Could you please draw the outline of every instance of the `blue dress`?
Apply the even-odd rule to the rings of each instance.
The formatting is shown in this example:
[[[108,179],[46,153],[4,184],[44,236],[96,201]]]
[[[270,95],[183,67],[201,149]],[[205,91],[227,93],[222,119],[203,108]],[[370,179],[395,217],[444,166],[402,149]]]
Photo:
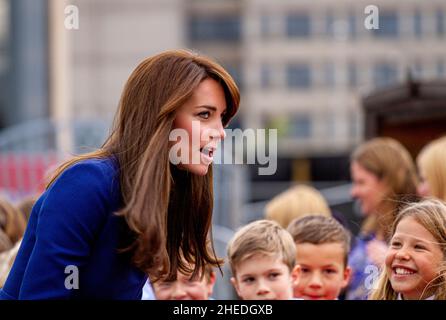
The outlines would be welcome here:
[[[122,217],[114,215],[122,206],[119,178],[119,166],[114,158],[84,160],[65,170],[53,184],[42,195],[34,206],[30,218],[22,243],[5,285],[0,291],[0,299],[141,299],[143,287],[147,278],[144,273],[132,265],[129,254],[118,253],[118,248],[122,248],[122,244],[128,242],[129,236],[127,225]]]

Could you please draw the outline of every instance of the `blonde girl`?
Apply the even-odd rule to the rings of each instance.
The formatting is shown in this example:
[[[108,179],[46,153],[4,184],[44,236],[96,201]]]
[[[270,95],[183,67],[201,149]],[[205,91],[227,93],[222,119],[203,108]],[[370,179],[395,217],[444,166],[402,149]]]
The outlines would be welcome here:
[[[446,300],[446,204],[440,200],[428,199],[418,203],[409,204],[397,217],[392,229],[392,238],[390,242],[390,246],[385,259],[385,265],[376,288],[372,293],[370,299],[375,300],[395,300],[399,299],[410,300]]]

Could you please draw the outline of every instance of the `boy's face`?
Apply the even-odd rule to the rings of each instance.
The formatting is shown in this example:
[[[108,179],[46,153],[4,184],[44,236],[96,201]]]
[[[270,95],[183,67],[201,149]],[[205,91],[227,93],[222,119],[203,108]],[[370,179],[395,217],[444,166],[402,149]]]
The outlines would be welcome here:
[[[287,300],[292,298],[292,276],[288,266],[283,261],[281,257],[270,256],[259,254],[239,263],[236,268],[236,276],[230,279],[235,288],[240,298],[244,300]]]
[[[157,300],[207,300],[212,293],[213,288],[215,281],[215,274],[212,272],[209,281],[205,275],[202,279],[198,278],[190,281],[190,275],[187,275],[177,272],[177,281],[166,281],[160,280],[154,283],[153,286],[154,292]]]
[[[340,243],[329,243],[316,245],[309,243],[296,244],[297,262],[296,279],[294,283],[294,297],[312,300],[333,300],[337,298],[343,288],[347,286],[350,276],[350,268],[344,266],[344,257],[345,251]]]

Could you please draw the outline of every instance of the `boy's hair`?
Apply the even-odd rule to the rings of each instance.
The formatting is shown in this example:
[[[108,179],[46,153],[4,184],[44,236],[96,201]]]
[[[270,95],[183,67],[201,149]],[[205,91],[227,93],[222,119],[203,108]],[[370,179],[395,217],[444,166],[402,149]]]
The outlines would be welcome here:
[[[436,278],[426,285],[426,289],[429,287],[436,287],[435,300],[446,300],[446,268],[445,264],[446,258],[446,203],[436,199],[427,199],[420,202],[407,205],[398,215],[392,227],[392,237],[396,231],[397,225],[405,218],[410,217],[414,219],[428,231],[437,241],[443,254],[443,260]],[[387,267],[385,266],[382,271],[377,283],[377,289],[371,292],[370,300],[396,300],[398,295],[392,288],[389,277],[387,275]]]
[[[236,269],[239,264],[244,261],[258,255],[263,255],[280,257],[288,267],[291,272],[295,265],[296,251],[294,242],[290,234],[275,221],[267,220],[258,220],[248,224],[237,231],[229,243],[227,253],[231,270],[234,276],[236,275]]]
[[[295,219],[290,223],[287,229],[292,236],[294,241],[296,244],[305,243],[310,243],[316,245],[330,243],[340,243],[344,250],[344,265],[348,266],[348,256],[350,249],[350,234],[337,220],[331,217],[317,216],[306,216],[306,217]]]

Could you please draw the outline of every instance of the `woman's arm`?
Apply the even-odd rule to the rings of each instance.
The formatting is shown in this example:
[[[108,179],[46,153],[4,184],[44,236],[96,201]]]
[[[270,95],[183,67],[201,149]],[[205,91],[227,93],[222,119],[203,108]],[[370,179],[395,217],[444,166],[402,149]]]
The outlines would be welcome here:
[[[39,211],[34,213],[38,215],[35,227],[35,242],[24,272],[18,299],[65,299],[71,297],[80,279],[76,279],[76,274],[75,270],[79,270],[78,277],[82,278],[81,270],[88,262],[92,246],[106,219],[109,208],[111,190],[110,179],[101,168],[102,164],[98,161],[89,161],[76,164],[64,172],[47,191]]]

